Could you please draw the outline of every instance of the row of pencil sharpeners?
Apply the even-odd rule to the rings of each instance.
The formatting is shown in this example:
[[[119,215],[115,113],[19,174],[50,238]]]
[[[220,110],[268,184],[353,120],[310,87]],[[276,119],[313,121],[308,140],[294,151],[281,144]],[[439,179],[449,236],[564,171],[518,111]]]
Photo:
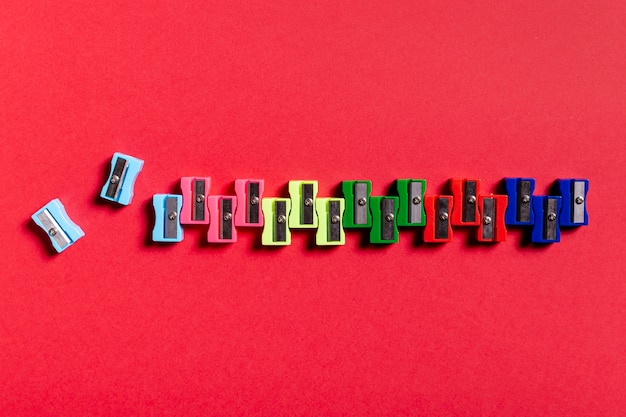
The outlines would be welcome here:
[[[282,246],[291,245],[291,229],[316,229],[316,244],[321,246],[332,245],[345,245],[345,229],[369,229],[369,241],[374,244],[398,243],[400,227],[423,227],[423,242],[450,242],[453,236],[453,226],[476,226],[476,240],[480,242],[501,242],[506,240],[508,226],[529,227],[531,241],[538,244],[560,242],[560,227],[574,227],[588,224],[586,201],[589,184],[588,179],[556,179],[554,195],[534,196],[535,180],[531,178],[504,178],[505,195],[481,194],[481,179],[455,178],[450,180],[451,195],[426,195],[426,179],[398,179],[395,184],[396,195],[371,196],[372,182],[367,180],[341,181],[342,197],[318,197],[318,182],[313,180],[288,181],[289,198],[264,197],[264,179],[235,179],[235,195],[210,195],[211,177],[183,177],[180,182],[181,194],[155,194],[152,199],[155,215],[152,240],[156,242],[182,242],[184,235],[183,226],[208,225],[207,241],[215,243],[237,242],[237,227],[262,227],[261,242],[267,246]],[[135,180],[143,165],[142,160],[116,152],[111,163],[111,172],[100,194],[101,198],[127,206],[132,200]],[[48,233],[55,249],[60,252],[84,235],[81,229],[70,220],[59,200],[55,199],[32,216],[34,221]]]

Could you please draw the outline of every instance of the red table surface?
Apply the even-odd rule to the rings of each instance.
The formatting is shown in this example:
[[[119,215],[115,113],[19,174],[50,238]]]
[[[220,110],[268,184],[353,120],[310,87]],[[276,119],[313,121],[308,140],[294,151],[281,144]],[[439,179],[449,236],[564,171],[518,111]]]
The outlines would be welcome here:
[[[352,2],[72,1],[4,0],[0,9],[0,124],[3,222],[0,291],[0,415],[13,416],[204,415],[305,416],[499,415],[506,416],[619,416],[626,411],[626,299],[625,260],[626,8],[625,1],[364,1]],[[344,248],[316,249],[311,231],[294,231],[292,246],[276,250],[260,247],[260,229],[240,230],[237,244],[208,245],[205,227],[186,227],[184,242],[167,246],[150,244],[153,193],[176,192],[180,176],[212,176],[212,193],[233,193],[235,178],[265,178],[267,196],[285,196],[288,180],[318,179],[320,196],[338,196],[340,180],[371,179],[374,195],[386,194],[396,178],[427,178],[429,195],[441,192],[450,177],[482,177],[484,192],[493,192],[504,176],[536,177],[538,194],[545,194],[555,178],[589,178],[589,226],[562,232],[562,243],[540,248],[523,244],[522,231],[510,230],[507,242],[496,245],[471,244],[474,229],[456,229],[453,242],[435,247],[417,243],[420,230],[401,230],[399,244],[377,248],[363,243],[363,234],[348,231]],[[51,255],[48,240],[29,218],[38,209],[57,196],[87,235],[61,255]],[[131,206],[117,208],[97,198],[116,150],[145,159]]]

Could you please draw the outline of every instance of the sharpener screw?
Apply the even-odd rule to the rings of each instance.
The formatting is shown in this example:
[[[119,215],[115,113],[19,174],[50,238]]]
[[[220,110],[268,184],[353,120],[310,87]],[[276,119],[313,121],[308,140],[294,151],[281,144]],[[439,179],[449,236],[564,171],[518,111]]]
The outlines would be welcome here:
[[[551,221],[555,221],[556,219],[556,214],[554,213],[549,213],[547,217],[548,220]]]
[[[422,199],[418,196],[417,196],[413,198],[412,201],[414,205],[420,204],[421,200]]]
[[[467,202],[470,204],[474,204],[476,201],[476,196],[472,195],[467,198]]]
[[[110,183],[113,184],[117,184],[119,182],[120,178],[119,176],[115,175],[113,175],[110,180]]]
[[[386,221],[389,222],[393,221],[394,217],[394,215],[390,213],[386,215],[385,218]]]
[[[227,221],[231,220],[232,216],[232,214],[230,213],[225,213],[223,217],[224,222],[225,221]]]
[[[483,220],[483,223],[486,225],[488,225],[492,223],[492,218],[489,216],[485,216]]]
[[[448,213],[444,212],[442,213],[440,213],[439,218],[442,221],[446,221],[448,218]]]
[[[51,228],[48,233],[49,233],[50,236],[55,236],[57,234],[57,230],[55,228]]]
[[[581,196],[577,196],[575,200],[576,204],[583,204],[584,200],[585,199]]]
[[[331,218],[331,223],[335,224],[339,223],[340,219],[340,216],[336,215],[333,215]]]
[[[175,220],[177,217],[177,213],[175,212],[170,212],[168,215],[168,219],[171,220]]]
[[[205,197],[204,195],[200,194],[196,196],[196,202],[200,203],[204,201]]]
[[[306,198],[304,201],[304,205],[308,207],[312,206],[313,202],[314,201],[310,198]]]
[[[365,206],[366,202],[366,198],[361,198],[358,200],[358,204],[361,206]]]
[[[530,201],[530,196],[528,195],[523,195],[521,198],[521,202],[525,204],[529,203]]]
[[[250,204],[254,205],[258,204],[259,200],[260,199],[256,196],[252,196],[250,200]]]
[[[277,223],[281,224],[285,223],[286,219],[287,218],[283,215],[279,215],[277,218]]]

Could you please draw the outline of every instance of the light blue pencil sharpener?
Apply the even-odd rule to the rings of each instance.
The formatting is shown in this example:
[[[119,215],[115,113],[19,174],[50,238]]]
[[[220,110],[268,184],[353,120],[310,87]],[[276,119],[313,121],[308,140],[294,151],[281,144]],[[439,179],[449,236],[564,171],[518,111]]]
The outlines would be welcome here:
[[[60,253],[66,249],[79,239],[85,235],[82,229],[71,220],[67,214],[63,205],[59,199],[54,199],[47,204],[42,208],[32,215],[33,221],[46,232],[55,250]]]
[[[152,234],[152,240],[155,242],[181,242],[183,239],[183,230],[180,223],[180,213],[182,205],[182,196],[171,194],[155,194],[153,197],[153,205],[155,213],[155,222]]]
[[[111,171],[107,180],[102,189],[100,196],[105,199],[123,205],[129,205],[133,197],[135,180],[142,169],[144,161],[140,159],[121,153],[116,152],[111,161]]]

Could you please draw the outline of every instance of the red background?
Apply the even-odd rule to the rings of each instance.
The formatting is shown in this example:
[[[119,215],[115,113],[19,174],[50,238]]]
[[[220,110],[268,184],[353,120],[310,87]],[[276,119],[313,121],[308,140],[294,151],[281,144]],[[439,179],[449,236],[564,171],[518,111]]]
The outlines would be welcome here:
[[[13,416],[156,415],[355,415],[388,416],[413,415],[621,415],[626,408],[626,283],[624,279],[626,86],[626,3],[622,1],[465,1],[332,2],[253,1],[239,4],[205,1],[45,1],[3,0],[0,12],[0,120],[4,248],[0,284],[0,414]],[[451,176],[480,176],[485,192],[494,191],[503,176],[535,176],[541,195],[558,176],[590,178],[590,226],[563,233],[562,242],[542,249],[524,245],[521,231],[510,231],[508,242],[493,246],[468,244],[474,230],[455,230],[454,242],[436,247],[416,243],[417,230],[402,231],[399,244],[377,249],[363,244],[361,233],[348,233],[346,246],[325,251],[311,245],[313,232],[295,232],[292,246],[276,250],[259,247],[260,230],[240,231],[238,244],[219,246],[205,244],[206,228],[186,228],[184,242],[169,246],[150,245],[152,193],[177,192],[176,183],[185,175],[212,175],[212,193],[233,193],[234,178],[265,177],[267,197],[284,195],[290,179],[319,179],[320,196],[336,195],[341,179],[372,179],[374,196],[386,193],[395,178],[426,177],[429,194],[437,193]],[[48,240],[29,220],[32,213],[57,196],[87,235],[61,255],[51,257]],[[97,199],[115,150],[145,159],[131,206],[119,209]]]

